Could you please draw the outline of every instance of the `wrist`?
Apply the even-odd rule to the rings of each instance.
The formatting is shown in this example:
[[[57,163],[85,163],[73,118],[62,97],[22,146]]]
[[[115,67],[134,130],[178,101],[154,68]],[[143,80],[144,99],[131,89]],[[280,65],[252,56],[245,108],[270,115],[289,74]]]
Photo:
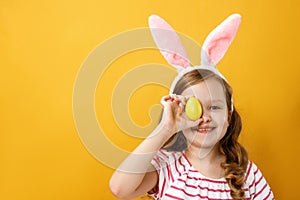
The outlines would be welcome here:
[[[157,136],[159,137],[165,142],[173,135],[176,133],[175,127],[166,126],[165,124],[160,123],[156,128],[151,134],[150,137]]]

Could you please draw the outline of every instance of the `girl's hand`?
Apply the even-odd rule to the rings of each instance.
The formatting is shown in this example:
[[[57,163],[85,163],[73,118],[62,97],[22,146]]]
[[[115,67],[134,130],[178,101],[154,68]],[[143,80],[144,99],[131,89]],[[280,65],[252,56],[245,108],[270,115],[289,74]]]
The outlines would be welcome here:
[[[185,97],[180,95],[170,94],[172,95],[163,96],[161,100],[161,104],[164,106],[162,119],[160,123],[168,132],[170,136],[174,134],[179,131],[192,127],[196,126],[200,123],[201,119],[198,119],[194,121],[189,120],[186,116],[184,112],[186,101]]]

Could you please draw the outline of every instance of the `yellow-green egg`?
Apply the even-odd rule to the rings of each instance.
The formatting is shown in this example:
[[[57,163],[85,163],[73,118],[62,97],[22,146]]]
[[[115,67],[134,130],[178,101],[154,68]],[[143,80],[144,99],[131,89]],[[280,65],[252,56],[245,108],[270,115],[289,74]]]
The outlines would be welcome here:
[[[200,117],[202,114],[202,108],[200,102],[194,97],[190,97],[187,102],[185,108],[185,112],[188,118],[192,120],[196,120],[196,119],[200,118]]]

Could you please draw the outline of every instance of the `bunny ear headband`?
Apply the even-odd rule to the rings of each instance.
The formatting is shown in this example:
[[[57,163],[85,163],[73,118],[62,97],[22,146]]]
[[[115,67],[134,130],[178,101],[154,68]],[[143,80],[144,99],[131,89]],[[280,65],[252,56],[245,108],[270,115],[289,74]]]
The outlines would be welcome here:
[[[153,38],[161,53],[168,62],[177,69],[179,74],[174,80],[172,84],[170,90],[172,94],[176,84],[182,76],[191,71],[197,69],[204,69],[209,70],[219,76],[227,82],[226,78],[219,72],[215,66],[223,57],[229,47],[235,36],[241,21],[241,16],[238,14],[232,14],[219,25],[208,35],[203,44],[201,51],[201,65],[192,67],[190,66],[190,62],[187,53],[174,29],[165,21],[157,15],[151,15],[149,18],[149,25]],[[233,100],[231,100],[231,109],[233,112]],[[166,30],[164,31],[157,31],[159,30]]]

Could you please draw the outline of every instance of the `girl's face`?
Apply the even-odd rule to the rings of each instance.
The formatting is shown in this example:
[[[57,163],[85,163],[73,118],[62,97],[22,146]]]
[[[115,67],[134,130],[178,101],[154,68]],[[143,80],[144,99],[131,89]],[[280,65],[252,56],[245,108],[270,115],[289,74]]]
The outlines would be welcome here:
[[[187,98],[194,96],[201,102],[203,113],[201,117],[204,120],[198,126],[190,128],[183,130],[183,133],[187,139],[189,145],[195,146],[200,148],[211,149],[220,141],[225,134],[228,126],[228,111],[226,101],[226,97],[224,87],[220,82],[220,81],[214,78],[210,78],[195,85],[191,86],[183,91],[181,94]]]

